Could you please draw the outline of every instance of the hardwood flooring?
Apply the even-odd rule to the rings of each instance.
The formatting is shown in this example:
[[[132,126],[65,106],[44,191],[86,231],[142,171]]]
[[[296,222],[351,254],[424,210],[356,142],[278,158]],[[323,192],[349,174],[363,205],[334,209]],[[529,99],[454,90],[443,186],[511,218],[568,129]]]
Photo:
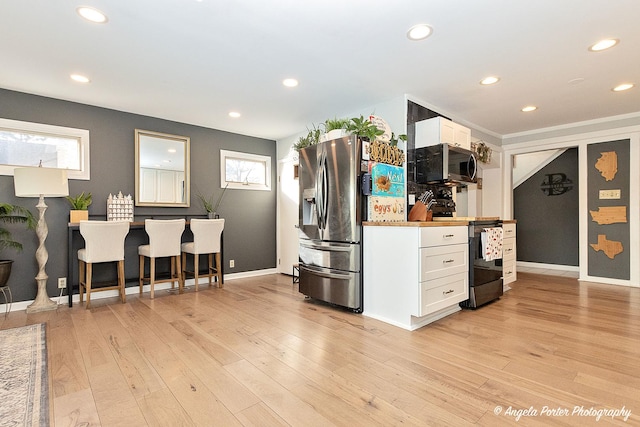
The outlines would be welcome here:
[[[46,321],[52,418],[58,426],[326,426],[605,425],[640,425],[640,289],[579,282],[575,279],[523,273],[500,300],[474,311],[462,311],[411,333],[366,317],[303,298],[289,276],[273,275],[226,281],[224,289],[201,287],[197,294],[191,288],[181,295],[157,291],[156,298],[129,296],[125,305],[112,298],[92,301],[92,309],[60,307],[57,311],[27,315],[24,311],[10,313],[1,323],[1,329]]]

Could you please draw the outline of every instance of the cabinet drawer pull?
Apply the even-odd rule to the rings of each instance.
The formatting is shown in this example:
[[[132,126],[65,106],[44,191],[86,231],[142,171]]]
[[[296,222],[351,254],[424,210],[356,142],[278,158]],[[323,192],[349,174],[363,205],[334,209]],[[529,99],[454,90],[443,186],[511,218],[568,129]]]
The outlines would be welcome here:
[[[451,289],[447,291],[443,291],[443,295],[445,295],[455,292],[453,289]]]
[[[445,234],[447,235],[443,235],[443,239],[452,238],[456,235],[453,234]]]
[[[509,253],[513,251],[513,250],[512,248],[508,248],[504,250],[505,253]]]
[[[508,271],[504,274],[509,275],[513,273],[514,272],[510,270]]]
[[[443,260],[443,264],[450,263],[454,262],[456,260],[452,259],[448,259],[450,260]]]

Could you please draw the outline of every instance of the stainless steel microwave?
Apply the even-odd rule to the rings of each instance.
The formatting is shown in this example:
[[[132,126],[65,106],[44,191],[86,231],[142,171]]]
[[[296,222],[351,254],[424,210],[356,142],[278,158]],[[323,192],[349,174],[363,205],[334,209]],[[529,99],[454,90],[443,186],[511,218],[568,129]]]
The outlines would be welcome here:
[[[419,184],[434,184],[438,183],[453,184],[466,184],[476,182],[477,164],[475,154],[471,151],[458,147],[452,146],[448,144],[440,144],[436,145],[424,147],[415,149],[415,181]]]

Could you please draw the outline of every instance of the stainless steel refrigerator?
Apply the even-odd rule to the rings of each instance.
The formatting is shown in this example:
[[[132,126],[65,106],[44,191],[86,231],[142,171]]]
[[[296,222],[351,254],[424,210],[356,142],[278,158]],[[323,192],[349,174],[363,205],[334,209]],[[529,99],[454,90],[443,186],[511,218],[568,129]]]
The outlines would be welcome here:
[[[360,184],[362,172],[366,172],[366,163],[361,163],[362,144],[356,136],[348,136],[304,148],[299,152],[299,235],[300,239],[299,258],[299,291],[308,297],[349,308],[357,312],[362,312],[361,246],[362,220],[365,198],[361,195]]]

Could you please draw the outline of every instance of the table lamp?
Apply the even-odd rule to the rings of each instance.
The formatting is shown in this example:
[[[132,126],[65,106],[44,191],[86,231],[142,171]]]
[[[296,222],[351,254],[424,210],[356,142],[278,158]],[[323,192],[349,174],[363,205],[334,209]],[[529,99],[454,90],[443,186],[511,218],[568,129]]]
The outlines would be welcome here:
[[[45,271],[45,266],[48,259],[48,253],[45,246],[45,242],[48,232],[45,216],[47,206],[44,201],[44,197],[63,197],[69,195],[67,175],[67,171],[62,169],[38,167],[14,168],[14,179],[15,193],[17,197],[39,197],[39,202],[36,206],[39,212],[39,216],[36,231],[39,241],[39,246],[36,252],[36,257],[39,267],[39,271],[36,277],[37,287],[37,294],[34,302],[27,307],[26,312],[31,313],[56,309],[57,305],[48,296],[46,287],[48,277]]]

